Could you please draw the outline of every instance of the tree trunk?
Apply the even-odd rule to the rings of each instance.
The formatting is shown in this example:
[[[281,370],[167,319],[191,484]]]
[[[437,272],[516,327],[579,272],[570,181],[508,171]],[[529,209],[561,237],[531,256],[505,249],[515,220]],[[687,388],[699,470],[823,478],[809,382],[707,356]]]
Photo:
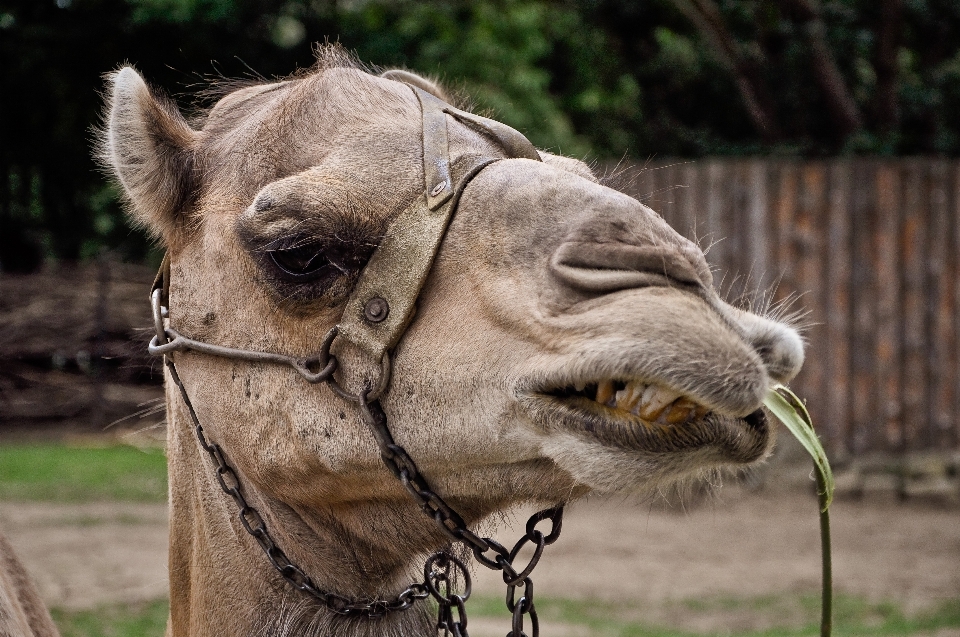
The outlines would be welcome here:
[[[877,44],[875,62],[875,70],[877,79],[874,109],[879,130],[884,133],[890,133],[896,128],[898,121],[897,78],[897,52],[899,41],[902,12],[902,0],[881,0],[880,21],[877,31]]]
[[[714,0],[673,0],[675,6],[690,19],[704,38],[708,41],[720,58],[733,72],[735,82],[756,130],[767,143],[778,141],[782,136],[777,122],[774,102],[761,75],[761,70],[755,62],[742,55],[735,39],[728,29]]]
[[[826,37],[826,29],[820,14],[820,8],[817,0],[778,0],[785,11],[795,16],[808,42],[815,79],[822,93],[832,120],[842,142],[845,138],[863,127],[863,117],[837,65]]]

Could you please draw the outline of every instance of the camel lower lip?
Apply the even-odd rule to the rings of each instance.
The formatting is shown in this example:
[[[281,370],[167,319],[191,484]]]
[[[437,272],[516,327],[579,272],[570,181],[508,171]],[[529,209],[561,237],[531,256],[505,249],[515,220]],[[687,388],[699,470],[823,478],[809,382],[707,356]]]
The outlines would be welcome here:
[[[605,445],[631,451],[662,453],[682,452],[711,447],[716,448],[727,462],[746,463],[759,459],[766,450],[769,431],[764,411],[758,410],[743,418],[708,413],[693,420],[674,425],[661,422],[650,422],[638,416],[605,406],[581,397],[560,397],[544,393],[537,393],[529,397],[529,406],[536,419],[548,429],[561,429],[594,439]]]

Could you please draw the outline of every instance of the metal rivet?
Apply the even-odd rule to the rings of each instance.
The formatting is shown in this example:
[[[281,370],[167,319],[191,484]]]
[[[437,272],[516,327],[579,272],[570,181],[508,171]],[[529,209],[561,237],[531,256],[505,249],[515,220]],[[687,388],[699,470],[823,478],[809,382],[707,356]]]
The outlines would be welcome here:
[[[364,316],[368,322],[379,323],[386,319],[389,313],[389,307],[387,301],[380,297],[374,297],[366,302],[364,309]]]
[[[447,186],[447,181],[445,180],[439,183],[431,190],[430,195],[431,197],[435,197],[441,193]]]

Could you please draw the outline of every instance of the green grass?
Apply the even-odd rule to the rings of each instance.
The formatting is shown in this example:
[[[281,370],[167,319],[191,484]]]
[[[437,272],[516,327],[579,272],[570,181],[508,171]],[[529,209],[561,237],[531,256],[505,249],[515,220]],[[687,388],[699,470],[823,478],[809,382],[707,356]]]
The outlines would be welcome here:
[[[597,637],[819,637],[819,594],[801,596],[767,596],[748,598],[721,597],[704,600],[691,600],[676,604],[687,619],[692,621],[698,615],[715,618],[717,626],[724,625],[724,619],[734,619],[737,624],[766,625],[764,629],[732,631],[728,629],[700,632],[653,624],[639,618],[644,612],[628,604],[590,601],[578,601],[537,598],[537,609],[541,621],[581,626]],[[952,600],[924,613],[908,617],[894,603],[871,603],[860,597],[839,595],[835,598],[833,635],[837,637],[905,637],[928,634],[941,629],[960,629],[960,599]],[[509,618],[502,599],[485,597],[474,600],[468,605],[468,616],[500,618],[505,628],[509,626]]]
[[[767,596],[741,599],[725,597],[677,603],[690,614],[719,613],[760,619],[778,616],[785,611],[791,616],[799,609],[810,618],[808,623],[782,621],[762,630],[744,631],[717,630],[708,632],[696,632],[655,625],[638,619],[639,610],[630,605],[601,602],[537,599],[537,608],[541,620],[585,627],[590,635],[598,637],[814,637],[818,635],[818,595],[804,596]],[[833,634],[837,637],[906,637],[931,634],[940,629],[960,629],[960,599],[951,601],[923,614],[907,618],[894,604],[868,602],[861,598],[841,595],[836,598],[836,623]],[[64,637],[162,637],[169,609],[165,599],[146,604],[104,606],[95,610],[77,611],[53,610],[52,614]],[[468,617],[490,617],[500,620],[505,632],[509,626],[509,619],[501,598],[482,597],[469,600]],[[545,637],[550,637],[550,629],[541,630]]]
[[[106,606],[95,610],[73,611],[53,609],[51,613],[63,637],[163,637],[166,625],[169,605],[166,600],[159,600],[146,604]]]
[[[127,446],[83,447],[60,444],[18,444],[0,446],[0,500],[65,502],[115,501],[164,502],[167,497],[166,458],[160,449],[143,450]]]

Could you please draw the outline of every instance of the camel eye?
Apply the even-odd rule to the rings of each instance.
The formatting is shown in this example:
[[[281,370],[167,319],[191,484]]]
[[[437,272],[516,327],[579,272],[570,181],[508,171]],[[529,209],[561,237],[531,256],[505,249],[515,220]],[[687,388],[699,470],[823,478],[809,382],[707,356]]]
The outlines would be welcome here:
[[[266,251],[273,264],[286,276],[295,280],[306,280],[315,278],[326,274],[339,272],[340,268],[333,264],[327,256],[324,247],[316,243],[309,243],[288,248],[273,249]]]

